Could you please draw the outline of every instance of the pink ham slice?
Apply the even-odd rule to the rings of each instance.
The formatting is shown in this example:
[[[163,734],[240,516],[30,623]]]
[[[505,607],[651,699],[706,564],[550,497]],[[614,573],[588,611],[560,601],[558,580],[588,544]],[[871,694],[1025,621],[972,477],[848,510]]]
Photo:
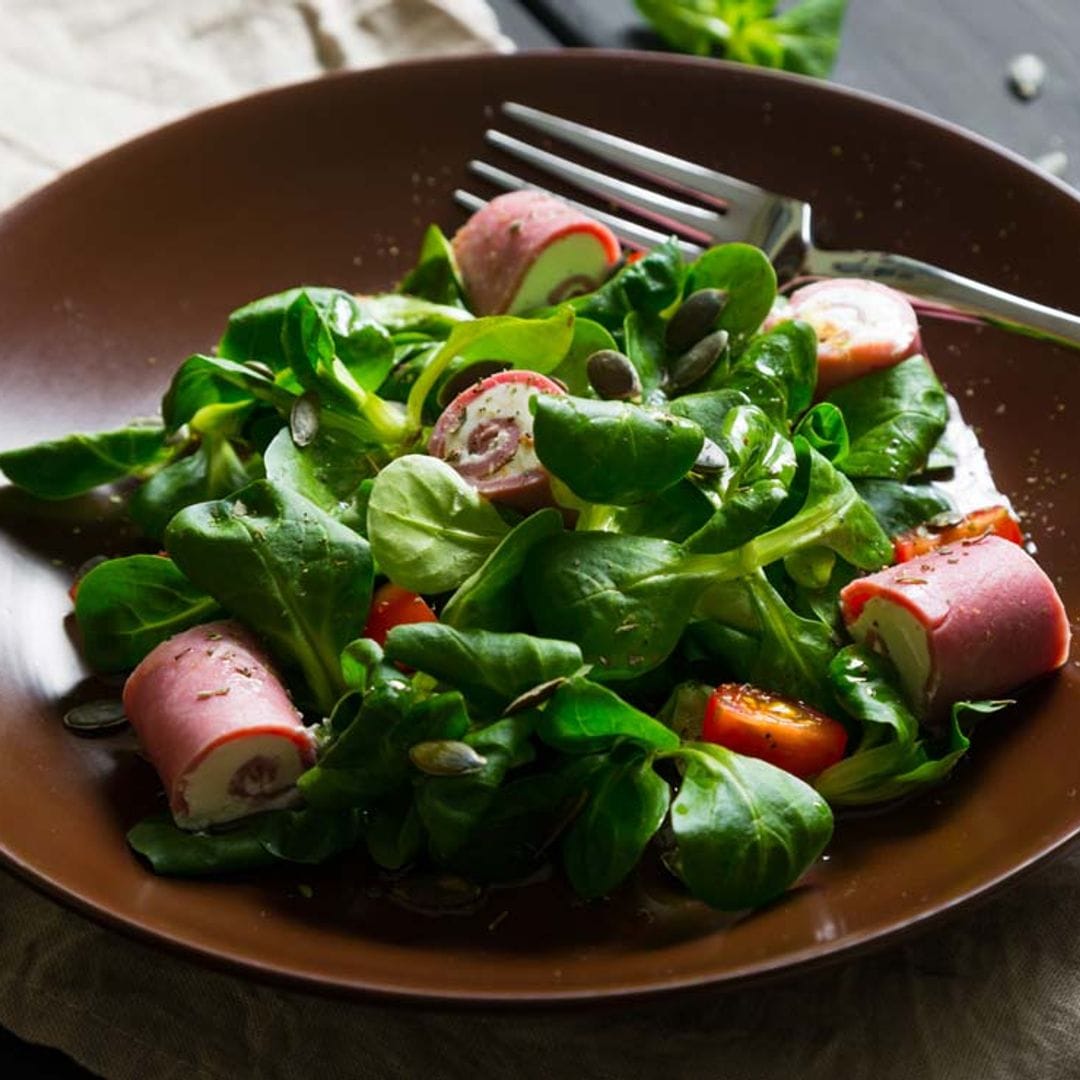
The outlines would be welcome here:
[[[842,616],[854,638],[892,656],[913,705],[927,718],[939,719],[956,700],[991,698],[1006,694],[1029,681],[1061,667],[1069,656],[1070,628],[1063,604],[1048,576],[1019,545],[990,534],[976,540],[967,540],[856,580],[841,591]]]
[[[914,309],[902,294],[880,283],[858,279],[831,279],[804,286],[791,295],[783,317],[804,320],[812,325],[818,337],[818,395],[881,367],[891,366],[921,351],[920,331]]]
[[[198,829],[230,821],[258,811],[287,805],[296,799],[295,778],[315,761],[314,741],[261,648],[250,633],[233,621],[220,621],[195,627],[169,639],[146,656],[127,680],[123,696],[125,710],[143,749],[163,781],[174,818],[182,828]]]
[[[512,370],[489,376],[461,392],[445,409],[434,426],[428,447],[430,454],[443,460],[486,497],[528,511],[552,504],[549,475],[539,461],[534,448],[532,415],[529,406],[530,399],[538,393],[561,395],[565,392],[557,383],[535,372]]]
[[[497,196],[474,214],[454,236],[452,246],[470,303],[477,315],[512,313],[531,307],[557,304],[572,296],[595,290],[621,255],[618,242],[609,229],[547,193],[524,190]],[[526,298],[519,296],[527,274],[551,245],[576,235],[592,238],[599,250],[600,267],[596,265],[595,251],[588,267],[567,266],[567,272],[557,275],[543,295]]]

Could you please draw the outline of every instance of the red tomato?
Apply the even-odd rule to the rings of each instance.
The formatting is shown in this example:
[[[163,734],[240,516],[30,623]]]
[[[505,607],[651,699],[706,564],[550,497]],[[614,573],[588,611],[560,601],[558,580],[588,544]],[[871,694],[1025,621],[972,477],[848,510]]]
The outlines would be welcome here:
[[[392,583],[388,582],[379,587],[374,594],[364,635],[383,645],[390,630],[399,625],[437,621],[435,614],[420,596]]]
[[[702,732],[703,740],[723,746],[735,752],[760,759],[800,777],[815,775],[843,758],[847,741],[847,732],[842,724],[808,706],[748,685],[722,684],[713,693],[707,705]]]
[[[893,538],[895,561],[899,563],[921,556],[947,545],[969,539],[973,539],[991,533],[1018,544],[1023,544],[1023,536],[1018,523],[1006,506],[994,506],[969,513],[956,524],[937,529],[925,524]]]

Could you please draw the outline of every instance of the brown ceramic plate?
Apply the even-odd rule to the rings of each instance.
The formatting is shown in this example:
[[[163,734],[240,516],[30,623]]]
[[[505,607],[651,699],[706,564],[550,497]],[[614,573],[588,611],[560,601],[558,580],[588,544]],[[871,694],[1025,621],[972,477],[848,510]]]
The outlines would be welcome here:
[[[911,253],[1053,305],[1075,305],[1080,199],[987,143],[921,116],[831,86],[715,63],[641,55],[572,53],[406,65],[297,86],[210,111],[134,142],[68,175],[0,218],[0,444],[5,448],[73,430],[102,428],[153,411],[172,368],[189,352],[212,346],[229,311],[248,299],[304,281],[368,290],[387,286],[409,265],[424,223],[461,220],[450,199],[500,100],[526,101],[686,155],[813,201],[824,241]],[[81,740],[64,731],[59,717],[85,674],[64,625],[71,568],[88,555],[123,548],[107,499],[41,506],[0,489],[0,850],[9,865],[57,897],[112,925],[246,971],[324,988],[465,1001],[511,1002],[590,998],[737,981],[791,970],[883,941],[985,893],[1061,847],[1080,831],[1080,678],[1076,662],[1005,715],[987,721],[969,761],[940,792],[890,813],[842,820],[827,857],[789,897],[741,920],[710,913],[649,871],[604,904],[576,905],[557,880],[492,895],[477,913],[435,919],[404,910],[381,898],[360,864],[221,883],[156,879],[126,849],[123,830],[156,803],[150,768],[111,740]],[[1078,357],[1026,339],[939,322],[924,331],[928,349],[971,421],[980,428],[999,482],[1016,499],[1071,612],[1080,610],[1080,490],[1075,427],[1080,394]]]

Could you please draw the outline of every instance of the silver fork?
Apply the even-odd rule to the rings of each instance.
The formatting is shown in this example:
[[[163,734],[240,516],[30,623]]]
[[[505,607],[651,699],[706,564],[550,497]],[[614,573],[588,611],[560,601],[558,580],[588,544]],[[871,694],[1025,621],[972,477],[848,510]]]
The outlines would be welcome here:
[[[1006,329],[1080,349],[1080,316],[1042,305],[908,256],[883,252],[822,250],[813,241],[811,206],[803,201],[773,193],[740,179],[608,133],[516,103],[504,103],[502,112],[510,119],[668,189],[671,193],[616,178],[493,129],[486,132],[486,142],[507,154],[593,195],[658,223],[666,232],[568,199],[582,211],[607,224],[622,241],[634,247],[652,247],[674,235],[685,256],[694,257],[707,245],[739,240],[760,246],[775,264],[781,282],[804,276],[870,278],[932,303],[927,310],[947,314],[955,312]],[[473,173],[503,190],[546,189],[481,160],[472,160],[468,166]],[[473,212],[486,200],[460,189],[454,193],[458,203]],[[679,196],[690,194],[696,203]]]

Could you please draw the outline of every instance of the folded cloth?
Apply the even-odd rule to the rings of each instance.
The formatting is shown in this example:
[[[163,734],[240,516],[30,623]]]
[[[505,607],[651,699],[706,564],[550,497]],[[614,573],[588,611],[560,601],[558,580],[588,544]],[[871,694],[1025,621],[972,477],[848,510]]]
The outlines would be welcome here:
[[[0,208],[70,167],[122,141],[192,111],[272,85],[302,80],[333,70],[363,67],[408,57],[511,49],[485,0],[0,0]]]
[[[1074,928],[1080,902],[1080,856],[1072,855],[1034,873],[1023,884],[912,942],[774,985],[663,998],[652,1002],[525,1012],[420,1009],[319,997],[211,970],[106,930],[61,907],[0,870],[0,1022],[26,1040],[54,1045],[110,1080],[274,1080],[347,1078],[473,1080],[481,1078],[617,1080],[836,1080],[1073,1080],[1080,1075],[1080,939]]]

